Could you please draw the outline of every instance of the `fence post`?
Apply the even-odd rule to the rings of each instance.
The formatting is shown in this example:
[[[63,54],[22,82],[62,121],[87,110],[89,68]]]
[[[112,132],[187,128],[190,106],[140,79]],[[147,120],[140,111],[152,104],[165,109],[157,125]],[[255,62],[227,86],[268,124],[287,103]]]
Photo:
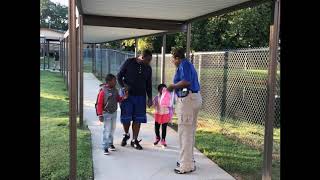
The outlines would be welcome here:
[[[202,59],[202,54],[199,54],[199,61],[198,74],[199,83],[201,86],[201,73]]]
[[[103,77],[102,73],[103,69],[103,63],[102,56],[102,52],[101,43],[99,47],[100,47],[100,78],[102,81]]]
[[[192,52],[191,57],[191,63],[194,64],[194,54]]]
[[[156,80],[155,84],[158,84],[158,54],[156,54],[156,69],[155,67],[156,71],[155,76],[155,82]]]
[[[110,64],[111,66],[110,60],[109,49],[106,49],[106,54],[107,52],[106,57],[107,63],[108,65],[107,74],[111,73],[110,70]]]
[[[69,176],[70,180],[76,180],[77,174],[77,129],[76,125],[77,121],[77,111],[76,107],[77,101],[77,93],[76,95],[77,87],[77,73],[78,75],[77,69],[76,44],[76,4],[75,0],[69,0],[68,16],[69,32],[69,52],[70,75],[70,82],[69,99],[70,97],[69,104],[69,126],[70,130],[69,137],[69,150],[70,154],[69,159],[70,157],[69,168]]]
[[[92,72],[95,73],[95,44],[92,44]]]
[[[272,162],[273,140],[273,124],[275,116],[274,106],[275,102],[275,87],[276,83],[277,63],[277,58],[279,38],[279,34],[280,12],[280,0],[273,0],[273,8],[272,14],[273,19],[270,28],[269,44],[270,48],[269,60],[270,60],[268,68],[268,81],[267,92],[266,115],[265,129],[264,144],[263,168],[262,176],[262,180],[271,180],[272,174]]]
[[[190,53],[191,39],[191,27],[192,29],[191,23],[188,23],[187,26],[186,42],[186,56],[189,60],[190,58]]]
[[[161,57],[162,55],[161,64],[161,83],[165,83],[165,63],[166,47],[166,34],[163,35],[162,48],[162,52]]]
[[[61,56],[62,60],[62,63],[61,70],[64,81],[65,83],[64,72],[64,58],[65,60],[64,54],[65,56],[64,51],[64,39],[62,39],[62,55],[61,53],[62,57]]]
[[[76,36],[75,41],[75,48],[76,56],[75,60],[76,58],[76,64],[75,62],[76,66],[74,67],[76,67],[75,72],[76,70],[76,80],[75,78],[76,89],[75,93],[76,95],[77,103],[75,103],[76,107],[76,118],[78,117],[79,113],[79,38],[78,40],[79,36],[79,32],[78,28],[76,28],[75,33],[76,33],[75,38]]]
[[[43,70],[45,70],[46,69],[45,64],[45,60],[47,56],[47,47],[46,42],[47,42],[45,38],[44,45],[44,50],[43,63]]]
[[[224,121],[225,117],[226,107],[227,91],[228,71],[228,65],[229,53],[227,50],[224,54],[224,67],[223,72],[224,70],[223,77],[223,88],[222,92],[221,107],[221,111],[220,120],[223,121]]]
[[[245,58],[245,62],[244,65],[245,65],[244,69],[247,70],[247,65],[248,57],[248,53],[244,53],[246,54]]]
[[[59,70],[62,77],[62,69],[61,71],[62,63],[62,42],[60,39],[59,48]]]
[[[64,42],[64,81],[66,84],[67,80],[66,74],[67,62],[67,40],[65,37]]]
[[[69,44],[70,44],[69,39],[70,39],[68,35],[66,42],[67,52],[67,57],[66,55],[67,59],[66,64],[67,62],[66,67],[66,80],[67,84],[66,84],[68,91],[69,89],[69,69],[70,71],[69,62],[70,57],[69,53],[70,55],[70,51]]]
[[[83,17],[81,14],[79,17],[79,46],[80,64],[80,68],[79,66],[80,72],[80,100],[79,98],[80,105],[79,103],[80,108],[79,123],[80,127],[83,127],[83,82],[83,66],[84,62],[83,53]]]
[[[63,39],[61,39],[60,44],[60,57],[59,55],[60,63],[60,69],[61,75],[63,78],[63,68],[62,70],[63,64]]]
[[[63,66],[62,70],[63,72],[64,82],[65,84],[65,39],[63,39],[63,45],[62,43],[63,49]]]
[[[47,44],[48,52],[47,50],[48,56],[47,55],[48,59],[47,57],[48,60],[48,68],[47,68],[49,71],[50,67],[50,52],[49,54],[50,50],[50,41],[48,41]]]

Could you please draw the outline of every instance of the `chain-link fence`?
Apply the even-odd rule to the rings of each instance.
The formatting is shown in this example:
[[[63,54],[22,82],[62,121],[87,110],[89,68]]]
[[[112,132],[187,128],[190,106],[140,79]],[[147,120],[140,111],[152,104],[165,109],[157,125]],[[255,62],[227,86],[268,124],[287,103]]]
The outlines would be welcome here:
[[[208,117],[215,117],[222,121],[230,119],[262,125],[264,125],[266,109],[267,84],[268,72],[268,64],[269,52],[268,48],[255,48],[257,49],[237,50],[233,50],[217,52],[197,52],[192,55],[192,60],[197,72],[201,86],[201,92],[203,99],[202,114]],[[103,77],[108,73],[117,74],[121,65],[127,58],[134,57],[134,53],[125,53],[120,51],[109,49],[97,48],[93,56],[93,48],[85,48],[83,51],[85,69],[91,72],[94,64],[95,74],[98,78]],[[152,73],[152,79],[154,90],[161,81],[161,54],[153,54],[153,60],[151,61]],[[276,119],[274,123],[275,127],[279,127],[280,123],[280,64],[278,60],[278,65],[276,89],[276,102],[275,106],[276,112]],[[168,84],[172,83],[174,74],[176,69],[170,61],[171,54],[166,54],[165,65],[165,83]]]
[[[217,52],[197,52],[192,55],[192,61],[197,71],[201,87],[201,94],[203,98],[203,105],[200,115],[204,117],[219,119],[219,121],[227,121],[231,120],[235,122],[245,122],[260,125],[264,125],[266,109],[267,87],[268,70],[269,48],[256,48],[254,49],[232,50]],[[104,77],[107,73],[117,74],[121,65],[127,58],[134,57],[134,53],[126,53],[119,51],[110,49],[96,48],[94,57],[92,48],[85,48],[83,52],[84,58],[84,66],[92,68],[92,64],[95,64],[95,75],[99,78]],[[152,80],[154,91],[155,92],[157,86],[161,81],[161,54],[153,54],[153,60],[151,61],[152,73]],[[274,126],[279,128],[280,124],[280,61],[278,61],[278,65],[276,89],[276,101],[275,105],[276,115]],[[171,85],[176,68],[170,61],[171,54],[165,54],[165,71],[164,78],[166,83]]]
[[[269,51],[268,48],[258,48],[260,49],[240,50],[233,50],[221,52],[209,53],[194,53],[194,64],[198,73],[201,86],[201,94],[203,98],[202,115],[206,117],[214,117],[222,121],[230,119],[234,121],[248,122],[254,124],[264,125],[266,109],[267,88],[268,68]],[[278,66],[276,92],[275,96],[277,100],[276,107],[276,119],[274,123],[275,127],[279,127],[280,123],[279,103],[280,93],[280,66]]]
[[[61,66],[60,62],[60,58],[61,50],[60,42],[49,42],[51,43],[45,42],[41,42],[40,45],[40,69],[47,69],[56,70],[60,70],[60,66]]]
[[[129,58],[134,57],[134,53],[121,52],[121,51],[109,49],[99,48],[94,49],[90,48],[86,48],[83,50],[84,54],[84,65],[85,71],[92,72],[100,79],[102,79],[109,73],[111,73],[115,75],[117,74],[122,64],[125,60]]]
[[[93,51],[92,48],[84,48],[83,51],[83,71],[86,72],[92,72],[93,55]]]

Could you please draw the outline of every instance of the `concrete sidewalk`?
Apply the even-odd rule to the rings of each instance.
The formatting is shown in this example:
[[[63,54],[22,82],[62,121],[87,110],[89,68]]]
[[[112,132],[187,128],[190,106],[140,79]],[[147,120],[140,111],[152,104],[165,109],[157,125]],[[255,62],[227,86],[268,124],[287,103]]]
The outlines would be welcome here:
[[[117,126],[114,139],[114,144],[117,150],[118,151],[112,152],[107,156],[103,154],[102,143],[102,136],[103,126],[99,125],[94,106],[96,100],[100,82],[90,73],[84,73],[84,119],[91,132],[92,142],[92,146],[94,173],[94,179],[99,180],[166,180],[164,179],[176,180],[230,180],[234,178],[220,168],[213,162],[197,150],[195,150],[195,157],[197,169],[196,171],[188,174],[175,174],[173,170],[176,166],[177,159],[179,154],[178,139],[177,133],[169,127],[167,131],[167,142],[168,146],[165,150],[159,146],[153,147],[154,135],[154,122],[152,117],[148,115],[148,123],[141,125],[139,139],[143,139],[140,144],[144,149],[140,151],[133,148],[129,145],[122,147],[120,145],[123,135],[123,130],[119,119],[117,122]],[[120,115],[120,110],[118,107],[118,120]],[[132,132],[130,129],[130,133],[132,137]]]

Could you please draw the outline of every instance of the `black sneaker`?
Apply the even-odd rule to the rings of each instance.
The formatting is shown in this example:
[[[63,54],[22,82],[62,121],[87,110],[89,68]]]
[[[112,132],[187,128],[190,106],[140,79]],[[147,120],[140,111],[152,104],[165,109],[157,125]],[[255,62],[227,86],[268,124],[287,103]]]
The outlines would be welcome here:
[[[160,139],[159,137],[156,137],[156,139],[154,143],[152,144],[155,146],[159,143]]]
[[[139,140],[133,140],[135,141],[131,141],[131,146],[137,149],[138,150],[142,150],[143,149],[141,145],[138,143],[142,141],[141,140],[137,141]]]
[[[109,155],[109,152],[107,147],[105,150],[104,148],[104,155]]]
[[[115,151],[116,150],[114,145],[110,145],[109,149],[111,150],[109,151]]]
[[[190,173],[194,171],[195,171],[195,169],[188,171],[183,171],[178,167],[179,168],[175,168],[174,171],[175,173],[179,174],[183,174]]]
[[[128,135],[124,134],[124,136],[121,143],[121,146],[125,146],[127,144],[127,140],[130,139],[130,134]]]

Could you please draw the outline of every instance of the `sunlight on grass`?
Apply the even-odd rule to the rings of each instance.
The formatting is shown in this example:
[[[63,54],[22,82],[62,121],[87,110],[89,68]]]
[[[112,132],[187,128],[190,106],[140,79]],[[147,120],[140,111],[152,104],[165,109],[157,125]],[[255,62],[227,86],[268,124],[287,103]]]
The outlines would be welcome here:
[[[69,101],[65,99],[67,98],[61,95],[59,96],[53,94],[42,92],[44,93],[40,93],[40,97],[54,100],[60,100],[68,102]]]
[[[69,102],[67,99],[67,92],[61,76],[59,73],[54,73],[42,71],[41,73],[40,116],[40,179],[68,179],[69,173],[69,116],[68,118],[69,110]],[[91,143],[91,138],[90,131],[86,128],[77,128],[77,179],[93,179]]]

